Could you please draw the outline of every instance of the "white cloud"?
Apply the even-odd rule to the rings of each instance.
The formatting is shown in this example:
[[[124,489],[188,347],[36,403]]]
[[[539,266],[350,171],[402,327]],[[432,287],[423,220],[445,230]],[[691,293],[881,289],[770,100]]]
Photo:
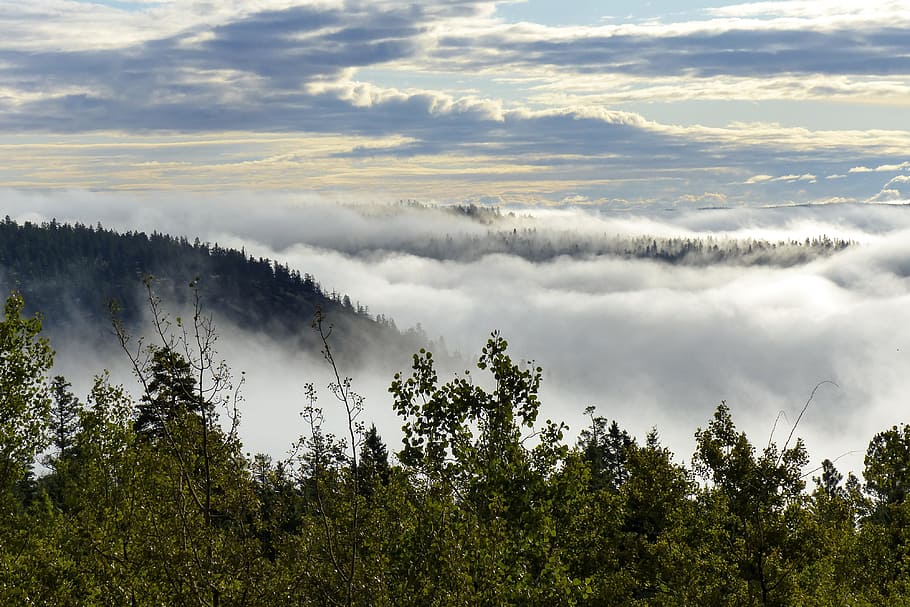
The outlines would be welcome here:
[[[677,203],[706,205],[726,205],[729,201],[728,197],[726,194],[718,192],[704,192],[700,194],[688,194],[682,195],[677,199]]]
[[[872,168],[861,166],[854,167],[849,170],[849,173],[858,173],[881,172],[895,172],[903,170],[910,169],[910,161],[897,164],[885,164]]]
[[[752,176],[743,183],[748,184],[756,184],[774,182],[787,182],[789,183],[801,181],[815,183],[817,180],[816,175],[809,173],[803,174],[790,174],[778,176],[767,175],[765,174]]]
[[[807,75],[794,76],[788,73],[770,74],[762,78],[721,75],[696,78],[672,75],[649,75],[645,77],[615,73],[567,74],[550,73],[547,77],[539,76],[536,82],[527,83],[531,101],[549,105],[588,105],[606,104],[703,102],[710,101],[789,101],[793,102],[822,101],[837,101],[867,105],[882,105],[905,104],[910,97],[910,83],[905,76],[890,77],[824,74],[819,76]]]
[[[759,209],[732,208],[701,211],[605,212],[538,208],[520,210],[501,224],[504,230],[533,228],[541,238],[586,240],[616,235],[692,238],[801,239],[823,235],[864,243],[836,256],[785,268],[728,265],[680,266],[614,257],[566,256],[539,263],[501,253],[474,259],[432,258],[419,253],[430,239],[484,239],[490,227],[439,211],[373,205],[350,207],[288,195],[256,195],[257,213],[249,212],[248,195],[236,193],[202,198],[178,194],[108,195],[84,192],[29,194],[6,192],[6,209],[16,218],[76,220],[128,229],[159,230],[246,248],[248,253],[276,258],[317,277],[326,289],[341,291],[405,327],[418,323],[469,357],[476,354],[491,329],[503,330],[517,359],[534,358],[545,367],[544,414],[580,427],[584,407],[590,404],[640,436],[654,425],[679,457],[689,457],[695,427],[705,424],[718,400],[727,399],[741,427],[764,441],[779,410],[787,411],[791,421],[816,382],[831,378],[841,389],[821,391],[799,429],[816,461],[864,448],[874,432],[900,421],[893,406],[910,387],[901,358],[910,346],[907,268],[910,218],[902,207],[840,204]],[[321,363],[257,337],[226,328],[221,350],[236,371],[246,370],[250,382],[243,429],[250,448],[280,453],[298,434],[299,387],[305,380],[322,382]],[[368,397],[368,413],[394,447],[397,426],[385,390],[391,370],[346,370]],[[842,460],[846,467],[861,471],[861,455]],[[406,369],[408,361],[384,361]]]
[[[767,1],[737,4],[707,9],[709,13],[719,16],[732,17],[794,17],[804,19],[826,19],[849,16],[853,19],[882,23],[892,19],[905,20],[910,18],[910,12],[905,3],[899,0],[877,0],[871,3],[858,0],[839,0],[820,2],[808,0],[787,0],[785,1]]]

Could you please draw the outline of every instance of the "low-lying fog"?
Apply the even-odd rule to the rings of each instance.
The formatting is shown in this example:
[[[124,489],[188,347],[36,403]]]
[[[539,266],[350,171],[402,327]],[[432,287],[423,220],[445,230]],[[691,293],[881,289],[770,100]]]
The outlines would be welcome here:
[[[423,208],[340,205],[291,197],[234,194],[201,198],[76,193],[38,194],[6,193],[7,211],[14,219],[78,221],[126,230],[161,231],[240,248],[284,262],[316,277],[327,291],[335,290],[395,320],[400,329],[419,324],[470,363],[494,328],[509,340],[514,359],[535,359],[545,370],[542,417],[565,420],[575,433],[584,424],[583,409],[590,404],[640,438],[653,426],[680,459],[689,460],[695,428],[706,425],[718,401],[728,402],[737,423],[758,447],[766,444],[779,411],[784,413],[773,437],[782,444],[815,385],[827,379],[837,384],[820,387],[796,434],[806,440],[815,467],[823,458],[838,458],[840,470],[861,473],[864,449],[875,432],[905,421],[905,397],[910,387],[910,207],[858,205],[748,209],[611,211],[506,209],[490,226],[457,214]],[[530,230],[539,238],[562,242],[570,236],[583,242],[617,236],[798,240],[826,236],[856,243],[843,251],[798,264],[670,264],[650,260],[587,254],[553,256],[543,261],[502,252],[478,256],[464,255],[465,242],[482,242],[489,231]],[[323,362],[237,328],[221,327],[221,354],[247,378],[242,433],[249,451],[267,451],[280,458],[304,427],[296,413],[303,408],[302,386],[305,381],[328,382]],[[375,421],[393,451],[397,447],[399,422],[390,410],[388,361],[377,362],[376,370],[346,369],[367,399],[366,421]],[[67,377],[89,376],[105,365],[123,373],[124,365],[103,354],[81,353],[75,344],[56,344]],[[340,413],[325,390],[321,399],[334,426]],[[451,245],[451,253],[425,254],[430,240]]]

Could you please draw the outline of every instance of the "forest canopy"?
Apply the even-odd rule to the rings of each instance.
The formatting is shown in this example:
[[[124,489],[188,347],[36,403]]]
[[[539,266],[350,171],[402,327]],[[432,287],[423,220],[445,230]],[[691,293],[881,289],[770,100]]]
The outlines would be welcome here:
[[[192,304],[188,284],[194,283],[203,295],[210,310],[222,321],[253,331],[292,341],[300,350],[318,352],[319,346],[309,326],[317,308],[331,315],[338,338],[335,349],[342,358],[353,361],[372,353],[372,345],[379,342],[402,358],[429,342],[419,327],[400,332],[393,320],[381,314],[372,315],[367,307],[346,294],[324,289],[316,277],[270,259],[249,255],[245,251],[161,233],[132,231],[122,233],[100,226],[60,223],[54,220],[42,223],[17,223],[7,216],[0,224],[0,285],[23,294],[27,311],[45,314],[45,328],[52,335],[80,331],[82,339],[107,342],[110,331],[110,303],[115,302],[119,319],[134,331],[141,328],[146,316],[147,282],[152,282],[156,293],[179,309]]]
[[[575,443],[567,442],[564,423],[538,420],[542,368],[512,361],[505,337],[493,332],[471,371],[441,382],[432,352],[417,351],[411,368],[392,377],[389,393],[404,430],[400,448],[390,448],[368,422],[368,408],[332,355],[331,331],[318,314],[314,333],[336,378],[327,388],[304,386],[300,438],[285,461],[245,453],[238,435],[241,385],[215,351],[217,331],[197,299],[192,317],[176,322],[152,299],[155,330],[140,343],[121,325],[118,334],[139,381],[139,393],[131,394],[101,373],[84,399],[73,394],[66,378],[52,375],[53,351],[41,331],[41,318],[25,316],[22,296],[8,297],[0,330],[0,594],[3,604],[106,605],[185,604],[208,605],[474,605],[478,604],[655,605],[732,604],[785,605],[893,605],[910,599],[908,551],[910,429],[904,425],[883,430],[870,440],[864,482],[851,475],[844,479],[831,460],[808,472],[806,448],[799,439],[759,446],[736,427],[730,406],[722,402],[696,433],[691,466],[681,465],[655,432],[636,438],[592,407]],[[326,416],[345,418],[346,435],[336,437],[322,428]]]

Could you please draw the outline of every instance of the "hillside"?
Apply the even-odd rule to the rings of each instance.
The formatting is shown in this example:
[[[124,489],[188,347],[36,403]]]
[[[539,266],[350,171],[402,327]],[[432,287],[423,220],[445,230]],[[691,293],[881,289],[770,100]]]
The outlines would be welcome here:
[[[193,292],[188,283],[197,280],[204,305],[219,321],[227,321],[245,329],[296,341],[300,347],[319,350],[311,324],[316,308],[322,309],[329,323],[335,326],[336,346],[341,354],[358,359],[374,342],[404,354],[418,350],[427,340],[418,329],[401,333],[390,318],[370,316],[366,308],[343,294],[325,292],[315,277],[264,258],[249,257],[245,252],[158,233],[131,232],[121,233],[98,226],[60,224],[55,221],[39,224],[24,222],[21,226],[7,217],[0,225],[0,284],[6,292],[16,290],[23,295],[28,313],[39,311],[44,315],[46,331],[51,335],[77,325],[85,335],[107,339],[111,324],[109,302],[117,301],[121,318],[128,327],[137,329],[148,307],[144,278],[151,276],[153,289],[168,305],[178,309],[189,302]]]

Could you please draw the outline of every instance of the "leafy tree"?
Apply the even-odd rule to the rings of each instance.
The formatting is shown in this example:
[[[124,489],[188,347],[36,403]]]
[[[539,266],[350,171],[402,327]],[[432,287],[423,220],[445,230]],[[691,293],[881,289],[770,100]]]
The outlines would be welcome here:
[[[15,483],[24,477],[32,464],[36,455],[47,446],[49,438],[48,420],[50,416],[51,402],[47,381],[47,374],[52,365],[54,354],[46,338],[39,336],[42,324],[39,316],[23,319],[22,314],[24,303],[20,294],[14,293],[7,299],[4,310],[4,319],[0,323],[0,491],[8,490]]]
[[[786,605],[793,593],[796,566],[805,556],[806,542],[799,532],[804,500],[802,470],[808,459],[804,445],[799,439],[793,447],[778,449],[772,442],[758,454],[744,432],[737,431],[726,403],[721,402],[707,428],[696,431],[697,448],[692,460],[695,470],[712,483],[714,496],[708,496],[713,507],[720,507],[726,519],[724,523],[724,544],[716,547],[734,562],[748,589],[744,600],[755,601],[762,605]]]
[[[562,442],[563,427],[549,422],[534,434],[538,444],[528,449],[527,442],[536,421],[540,404],[537,395],[541,379],[541,368],[530,365],[527,369],[513,363],[507,352],[507,342],[497,333],[492,333],[477,363],[478,370],[490,372],[492,389],[488,391],[473,382],[470,371],[440,386],[431,353],[422,351],[414,356],[413,372],[408,379],[397,373],[391,387],[395,409],[404,420],[404,447],[398,456],[402,464],[426,478],[425,502],[419,507],[427,511],[445,511],[453,500],[461,512],[439,531],[461,543],[468,559],[463,568],[451,574],[454,581],[467,576],[474,590],[469,601],[491,604],[524,601],[545,603],[573,601],[584,594],[584,582],[569,577],[569,567],[558,555],[557,496],[549,482],[568,453]]]
[[[62,503],[69,532],[63,545],[81,575],[75,579],[82,591],[85,603],[103,605],[136,605],[166,601],[164,589],[150,582],[157,565],[145,540],[157,533],[159,524],[148,505],[164,499],[149,481],[153,471],[158,472],[158,462],[141,454],[133,423],[134,402],[122,387],[111,385],[107,373],[96,377],[85,406],[80,412],[78,430],[74,438],[72,456],[59,461],[58,474],[64,489]]]
[[[491,393],[471,381],[470,371],[446,384],[439,385],[432,354],[423,350],[414,356],[413,375],[406,379],[397,373],[390,389],[396,412],[405,419],[404,432],[404,448],[398,456],[402,462],[444,479],[457,490],[466,490],[474,480],[494,481],[499,473],[512,471],[510,466],[527,464],[527,453],[521,441],[521,428],[534,428],[540,404],[537,396],[542,371],[539,367],[525,370],[514,365],[506,353],[507,342],[495,332],[483,350],[476,366],[481,370],[487,370],[493,375],[494,387]]]
[[[254,600],[254,581],[260,571],[258,541],[254,523],[259,507],[247,460],[242,454],[238,433],[239,415],[237,408],[242,380],[235,385],[226,363],[218,359],[215,345],[217,338],[212,317],[204,311],[197,282],[190,283],[192,294],[191,320],[173,319],[165,312],[149,278],[146,283],[156,342],[147,346],[142,338],[133,343],[123,324],[115,321],[116,332],[143,389],[140,413],[136,431],[151,432],[153,440],[142,440],[136,448],[147,472],[141,488],[160,497],[144,504],[156,524],[146,542],[148,573],[157,585],[170,585],[168,603],[218,605],[222,603],[248,604]],[[219,423],[218,410],[228,411],[229,423],[226,428]]]

